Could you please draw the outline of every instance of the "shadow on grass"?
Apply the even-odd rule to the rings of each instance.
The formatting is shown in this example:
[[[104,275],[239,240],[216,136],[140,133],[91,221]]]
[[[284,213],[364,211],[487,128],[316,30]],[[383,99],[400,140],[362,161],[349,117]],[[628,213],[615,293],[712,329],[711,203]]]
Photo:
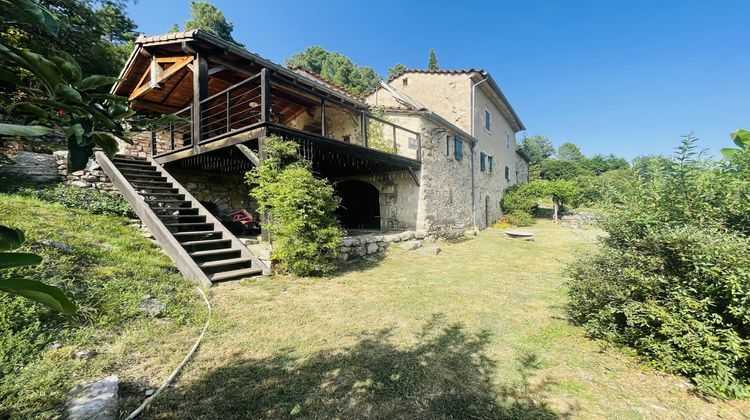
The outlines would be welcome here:
[[[185,418],[378,418],[403,418],[552,419],[569,417],[572,413],[556,413],[545,400],[545,389],[550,385],[550,381],[532,382],[537,363],[534,355],[525,355],[519,362],[520,379],[516,384],[499,387],[494,385],[491,376],[496,364],[483,353],[489,339],[489,333],[469,334],[458,324],[440,328],[440,318],[436,317],[426,325],[413,344],[407,347],[394,345],[391,329],[364,334],[353,347],[324,351],[299,361],[283,355],[261,360],[243,359],[231,361],[225,366],[209,372],[189,387],[175,390],[159,399],[149,415]]]

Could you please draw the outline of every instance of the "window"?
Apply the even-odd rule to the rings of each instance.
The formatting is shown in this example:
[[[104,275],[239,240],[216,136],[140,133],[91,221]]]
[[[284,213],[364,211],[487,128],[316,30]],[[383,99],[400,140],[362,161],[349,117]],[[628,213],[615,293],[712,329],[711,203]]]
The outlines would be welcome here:
[[[409,81],[407,77],[406,77],[402,79],[403,86],[408,86],[408,83]]]
[[[487,155],[483,152],[481,152],[480,155],[480,171],[485,171],[486,169],[486,159]]]
[[[487,110],[485,110],[485,130],[488,132],[492,131],[491,130],[491,115],[489,111]]]
[[[489,171],[491,173],[493,173],[493,158],[492,156],[488,156],[487,159],[488,159]]]
[[[446,156],[450,156],[450,136],[446,136]]]
[[[505,166],[505,179],[509,181],[510,181],[510,177],[509,176],[510,172],[509,171],[509,167],[507,166]]]
[[[511,145],[511,137],[510,133],[506,132],[506,144],[508,149],[510,149]]]
[[[454,138],[454,155],[456,159],[456,160],[461,161],[463,157],[462,144],[460,137],[456,136]]]

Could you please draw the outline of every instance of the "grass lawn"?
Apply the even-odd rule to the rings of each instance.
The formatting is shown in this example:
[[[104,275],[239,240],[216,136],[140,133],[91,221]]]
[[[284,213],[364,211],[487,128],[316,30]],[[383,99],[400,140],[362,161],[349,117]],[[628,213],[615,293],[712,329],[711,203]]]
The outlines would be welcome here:
[[[111,374],[119,374],[122,398],[129,403],[142,400],[145,389],[154,388],[166,377],[189,349],[203,324],[205,317],[204,306],[192,283],[183,278],[165,255],[128,224],[128,219],[120,216],[95,215],[19,194],[0,192],[0,223],[25,230],[27,240],[23,250],[42,254],[45,262],[39,267],[0,272],[0,277],[17,275],[60,286],[79,305],[79,315],[67,317],[22,298],[0,293],[0,418],[59,418],[62,413],[65,393],[77,383]],[[161,318],[150,318],[138,309],[147,293],[166,304]],[[76,353],[83,350],[95,351],[95,356],[88,358],[76,357]]]
[[[555,418],[559,417],[660,418],[739,418],[750,411],[748,401],[728,402],[713,401],[694,395],[686,379],[652,372],[627,354],[584,337],[582,329],[569,324],[564,313],[563,267],[578,253],[592,252],[597,231],[563,229],[543,220],[534,227],[536,242],[513,241],[497,230],[487,230],[471,241],[442,245],[443,252],[435,257],[393,248],[380,264],[355,265],[331,279],[294,279],[280,276],[216,286],[211,291],[215,312],[212,329],[197,355],[175,385],[157,400],[147,415],[158,418],[446,418]]]

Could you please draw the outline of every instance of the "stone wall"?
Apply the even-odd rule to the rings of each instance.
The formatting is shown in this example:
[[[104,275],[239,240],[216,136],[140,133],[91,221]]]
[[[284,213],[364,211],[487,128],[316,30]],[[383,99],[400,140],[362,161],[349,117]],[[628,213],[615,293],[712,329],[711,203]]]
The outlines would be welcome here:
[[[228,214],[243,207],[255,215],[258,206],[249,196],[249,189],[245,184],[242,174],[207,173],[195,170],[178,169],[166,168],[169,173],[192,195],[199,201],[203,203],[212,203],[216,205],[221,214]]]
[[[65,175],[58,172],[58,163],[53,155],[45,153],[38,153],[21,150],[11,154],[0,156],[0,176],[39,182],[61,181]]]
[[[366,182],[372,185],[378,190],[379,194],[381,229],[385,231],[416,229],[419,198],[419,188],[407,171],[396,171],[376,175],[345,177],[335,179],[334,181],[357,180]]]
[[[516,177],[517,183],[525,183],[530,181],[529,164],[524,158],[517,153],[516,168]]]
[[[92,157],[88,162],[85,169],[69,173],[67,171],[67,151],[56,151],[53,155],[57,165],[57,169],[60,177],[65,180],[65,184],[77,187],[93,189],[106,193],[119,195],[120,194],[98,164]]]

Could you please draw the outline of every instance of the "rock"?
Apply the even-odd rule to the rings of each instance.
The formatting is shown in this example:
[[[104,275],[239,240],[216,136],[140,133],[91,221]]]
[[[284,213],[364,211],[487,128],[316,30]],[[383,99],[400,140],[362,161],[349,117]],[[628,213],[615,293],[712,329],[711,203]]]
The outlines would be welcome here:
[[[442,250],[438,247],[434,246],[430,246],[426,247],[418,248],[417,252],[428,255],[438,255],[441,251]]]
[[[71,254],[75,251],[69,246],[65,244],[57,242],[50,240],[43,240],[38,242],[39,245],[46,247],[51,247],[56,249],[62,253],[67,254]]]
[[[156,390],[153,389],[149,389],[144,392],[145,396],[148,397],[153,396],[151,395],[155,394]]]
[[[402,232],[399,236],[400,240],[405,241],[409,240],[413,238],[414,238],[414,232],[410,231],[404,231],[406,232]]]
[[[427,235],[426,232],[422,231],[418,231],[414,233],[414,238],[417,239],[421,240],[425,238],[426,238]]]
[[[401,234],[389,234],[383,236],[383,241],[388,242],[398,242],[401,240],[400,235]]]
[[[91,183],[95,183],[99,181],[99,179],[97,176],[91,175],[85,175],[81,177],[81,180]]]
[[[342,245],[346,247],[354,247],[358,245],[359,245],[360,241],[356,238],[346,237],[348,238],[344,238],[342,242]]]
[[[54,342],[56,343],[52,343],[47,347],[51,350],[57,350],[61,348],[62,346],[62,344],[60,343]]]
[[[75,177],[80,177],[84,175],[85,173],[85,171],[81,170],[77,171],[75,171],[70,174]]]
[[[414,250],[421,247],[422,245],[422,241],[420,240],[410,240],[401,244],[401,249],[408,251]]]
[[[341,263],[343,263],[347,261],[349,257],[349,254],[345,252],[341,252],[338,257],[338,261]]]
[[[81,188],[91,188],[91,184],[88,182],[79,180],[75,180],[70,182],[70,185]]]
[[[378,248],[378,244],[373,242],[368,244],[366,250],[367,250],[367,254],[373,254],[377,252],[378,252],[379,246]]]
[[[69,420],[115,420],[118,416],[118,389],[119,381],[117,375],[113,375],[98,380],[77,385],[68,393],[65,404]]]
[[[151,317],[159,317],[165,308],[165,305],[159,300],[155,298],[150,295],[145,295],[143,301],[140,306],[140,310],[144,313]]]
[[[367,249],[363,246],[361,245],[354,248],[354,252],[353,253],[357,256],[361,256],[366,255],[367,251]]]
[[[93,350],[89,350],[85,349],[77,352],[74,355],[76,359],[88,360],[91,359],[97,355],[97,352]]]

